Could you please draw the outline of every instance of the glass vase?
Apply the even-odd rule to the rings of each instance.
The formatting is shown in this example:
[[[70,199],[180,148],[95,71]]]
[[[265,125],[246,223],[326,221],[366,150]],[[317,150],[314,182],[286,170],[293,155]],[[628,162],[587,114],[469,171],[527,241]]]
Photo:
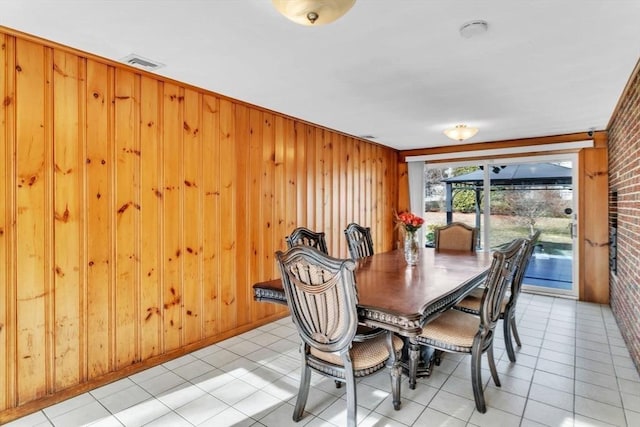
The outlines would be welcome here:
[[[417,231],[406,231],[404,241],[404,254],[407,264],[412,266],[417,264],[419,256],[419,243]]]

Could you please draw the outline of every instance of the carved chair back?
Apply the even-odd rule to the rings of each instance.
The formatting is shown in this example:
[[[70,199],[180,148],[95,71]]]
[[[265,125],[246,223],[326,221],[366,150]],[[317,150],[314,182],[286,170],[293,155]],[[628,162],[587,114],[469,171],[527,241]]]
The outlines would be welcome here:
[[[473,345],[479,345],[483,349],[487,347],[491,344],[493,337],[493,332],[500,317],[502,312],[502,302],[507,290],[515,279],[516,270],[523,254],[525,239],[515,239],[504,249],[493,252],[493,261],[488,273],[485,283],[485,287],[480,304],[480,326]],[[478,338],[480,342],[476,342]]]
[[[285,237],[289,249],[290,248],[301,245],[304,246],[310,246],[315,248],[328,255],[328,251],[324,232],[316,232],[304,227],[298,227],[292,231],[290,235]]]
[[[282,276],[283,287],[285,292],[293,321],[297,328],[304,343],[323,352],[347,352],[358,327],[357,302],[354,271],[355,263],[351,260],[342,260],[331,257],[312,247],[306,246],[295,246],[284,253],[276,252]]]
[[[350,255],[353,260],[357,260],[361,258],[370,256],[374,254],[373,244],[370,227],[363,227],[356,223],[350,223],[344,231],[348,245]]]

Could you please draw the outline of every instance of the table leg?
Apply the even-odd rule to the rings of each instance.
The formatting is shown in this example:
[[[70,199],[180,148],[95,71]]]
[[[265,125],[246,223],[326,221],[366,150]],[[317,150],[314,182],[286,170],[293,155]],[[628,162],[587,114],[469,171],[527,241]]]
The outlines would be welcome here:
[[[434,362],[439,365],[440,353],[442,352],[437,351],[430,347],[419,345],[414,338],[405,339],[405,345],[408,351],[404,355],[404,364],[406,372],[409,378],[409,385],[411,389],[415,389],[416,383],[416,379],[419,377],[428,377],[432,373]]]
[[[393,346],[393,332],[389,331],[387,333],[386,341],[390,356],[387,363],[390,373],[393,405],[395,410],[399,410],[401,406],[400,389],[401,391],[401,369],[400,362],[396,354],[396,352]]]
[[[417,372],[418,368],[418,364],[420,356],[420,347],[413,336],[409,340],[409,347],[408,351],[409,361],[409,367],[408,371],[409,381],[409,385],[410,389],[415,389],[416,385]]]

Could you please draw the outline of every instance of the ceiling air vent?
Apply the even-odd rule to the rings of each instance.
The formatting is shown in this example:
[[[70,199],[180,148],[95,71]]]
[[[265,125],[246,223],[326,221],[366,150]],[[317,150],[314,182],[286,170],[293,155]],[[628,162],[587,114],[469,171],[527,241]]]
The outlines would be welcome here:
[[[121,59],[121,61],[129,65],[142,69],[149,71],[154,71],[164,66],[164,64],[142,57],[136,54],[131,54]]]

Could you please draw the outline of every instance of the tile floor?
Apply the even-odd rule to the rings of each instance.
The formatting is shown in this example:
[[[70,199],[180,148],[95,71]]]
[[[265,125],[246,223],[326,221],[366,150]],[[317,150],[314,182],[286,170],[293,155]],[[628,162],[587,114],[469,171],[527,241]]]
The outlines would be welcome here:
[[[640,426],[640,380],[609,307],[544,296],[523,294],[519,301],[519,330],[524,345],[519,351],[517,363],[509,363],[503,344],[500,323],[495,344],[502,387],[497,389],[491,381],[485,358],[483,374],[488,411],[482,415],[475,410],[469,375],[469,356],[445,355],[441,364],[430,378],[420,379],[416,390],[410,390],[404,377],[402,387],[402,408],[398,412],[392,409],[387,370],[360,380],[357,386],[359,426],[563,426]],[[344,388],[336,389],[333,382],[313,373],[306,416],[297,424],[291,420],[299,378],[298,337],[289,317],[107,385],[12,422],[8,426],[227,426],[343,426],[346,419]]]

